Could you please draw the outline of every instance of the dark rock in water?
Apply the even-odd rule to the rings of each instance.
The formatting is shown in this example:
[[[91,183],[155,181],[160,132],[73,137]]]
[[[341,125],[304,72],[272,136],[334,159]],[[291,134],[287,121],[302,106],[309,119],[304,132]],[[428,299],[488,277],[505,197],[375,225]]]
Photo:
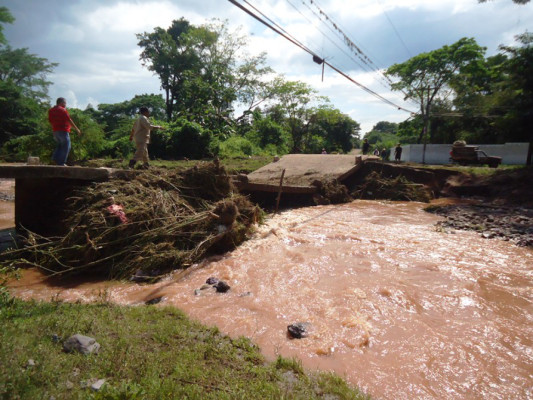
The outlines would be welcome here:
[[[292,324],[287,327],[288,332],[290,336],[290,337],[298,339],[303,338],[305,338],[309,336],[309,331],[311,327],[311,324],[307,322],[301,322],[293,324]]]
[[[222,281],[218,281],[214,287],[215,287],[217,292],[223,293],[227,292],[230,288],[230,287],[226,282]]]
[[[219,281],[220,280],[214,277],[209,277],[206,281],[206,283],[210,285],[214,285],[218,283]]]
[[[146,305],[152,305],[160,303],[163,299],[164,301],[164,296],[158,296],[160,297],[156,297],[145,302]]]

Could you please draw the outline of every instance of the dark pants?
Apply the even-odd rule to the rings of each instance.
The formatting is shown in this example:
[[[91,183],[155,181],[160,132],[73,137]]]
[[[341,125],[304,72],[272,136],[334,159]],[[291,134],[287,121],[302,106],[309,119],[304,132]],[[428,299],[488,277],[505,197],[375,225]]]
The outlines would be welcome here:
[[[54,140],[57,142],[57,146],[51,158],[56,162],[57,165],[64,166],[68,157],[71,147],[70,137],[68,132],[60,131],[54,131],[53,134]]]

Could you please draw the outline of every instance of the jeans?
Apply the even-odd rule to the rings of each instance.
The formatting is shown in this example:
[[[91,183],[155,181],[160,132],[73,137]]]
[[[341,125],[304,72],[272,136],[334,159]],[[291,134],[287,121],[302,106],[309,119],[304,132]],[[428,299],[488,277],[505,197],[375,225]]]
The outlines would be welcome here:
[[[70,137],[68,132],[60,131],[54,131],[53,134],[54,139],[57,143],[57,146],[51,158],[56,162],[57,165],[64,166],[68,157],[71,147]]]

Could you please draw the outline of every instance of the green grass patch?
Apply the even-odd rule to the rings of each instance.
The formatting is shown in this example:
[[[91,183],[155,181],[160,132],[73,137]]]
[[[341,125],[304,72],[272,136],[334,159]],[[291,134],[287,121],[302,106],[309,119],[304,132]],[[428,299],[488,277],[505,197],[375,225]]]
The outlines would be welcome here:
[[[230,174],[246,173],[247,174],[273,161],[272,156],[253,156],[249,158],[245,157],[235,158],[225,158],[221,160],[221,163]],[[182,171],[192,167],[200,162],[205,161],[211,162],[213,160],[174,160],[170,161],[166,160],[153,160],[149,162],[151,166],[172,169],[177,169],[178,171]],[[89,160],[82,163],[83,166],[90,167],[127,168],[128,166],[129,160],[112,159],[96,159],[94,160]],[[138,163],[139,167],[142,163]]]
[[[256,399],[364,399],[368,398],[332,374],[306,374],[298,361],[280,358],[272,363],[267,363],[256,346],[246,338],[233,339],[220,333],[217,328],[206,327],[190,320],[176,308],[147,306],[128,307],[112,305],[108,303],[85,304],[54,302],[27,302],[12,298],[4,287],[0,288],[0,399]],[[69,354],[62,351],[62,341],[77,333],[95,338],[102,346],[98,355]],[[105,379],[106,383],[99,391],[92,390],[86,383],[96,379]]]

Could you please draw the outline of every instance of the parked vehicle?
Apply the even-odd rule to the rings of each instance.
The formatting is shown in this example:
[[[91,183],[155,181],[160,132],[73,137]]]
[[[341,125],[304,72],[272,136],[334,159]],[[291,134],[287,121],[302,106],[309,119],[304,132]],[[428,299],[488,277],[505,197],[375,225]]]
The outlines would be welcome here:
[[[486,164],[492,168],[496,168],[500,165],[502,161],[502,157],[492,156],[488,156],[485,152],[481,150],[476,146],[470,145],[466,145],[465,141],[455,141],[450,152],[450,161],[462,165],[477,164],[481,165]]]

